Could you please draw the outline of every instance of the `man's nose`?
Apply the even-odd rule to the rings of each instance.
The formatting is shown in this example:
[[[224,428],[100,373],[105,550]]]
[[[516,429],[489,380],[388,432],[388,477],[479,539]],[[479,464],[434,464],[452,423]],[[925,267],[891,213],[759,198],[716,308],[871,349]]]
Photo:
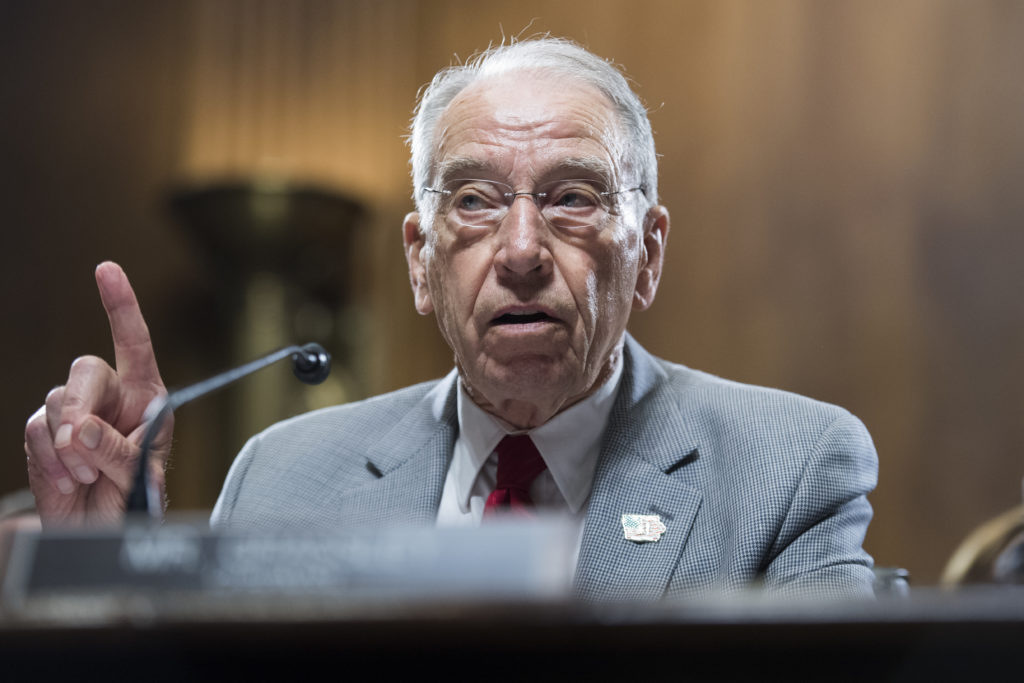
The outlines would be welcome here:
[[[547,242],[550,232],[534,197],[527,193],[520,193],[515,196],[499,229],[500,248],[496,256],[496,263],[500,270],[519,275],[536,274],[542,275],[551,271],[552,264]]]

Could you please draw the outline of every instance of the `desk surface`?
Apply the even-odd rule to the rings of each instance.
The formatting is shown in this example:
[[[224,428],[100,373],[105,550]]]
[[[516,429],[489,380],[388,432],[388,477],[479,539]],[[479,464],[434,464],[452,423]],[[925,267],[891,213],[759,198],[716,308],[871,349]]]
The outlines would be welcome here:
[[[101,605],[79,599],[30,616],[7,614],[0,623],[0,660],[5,671],[42,680],[60,677],[112,680],[142,675],[147,680],[294,680],[326,669],[337,674],[362,671],[367,664],[383,675],[423,676],[424,672],[494,671],[487,679],[521,679],[526,672],[626,680],[668,675],[695,680],[771,679],[894,680],[1019,680],[1024,663],[1024,590],[1010,589],[951,596],[922,592],[908,600],[857,603],[769,602],[755,598],[680,604],[585,605],[576,603],[404,605],[351,605],[340,599],[257,597],[211,606],[181,604],[178,609],[152,611],[139,601]]]
[[[756,593],[682,602],[589,604],[573,601],[552,587],[550,544],[537,544],[537,526],[496,528],[463,539],[459,533],[416,530],[373,535],[370,546],[363,537],[230,537],[191,527],[168,526],[111,532],[19,536],[0,608],[0,681],[17,680],[293,680],[322,675],[322,668],[340,675],[370,672],[424,678],[426,672],[487,673],[487,680],[560,677],[632,680],[665,676],[690,680],[778,679],[841,680],[1020,680],[1024,662],[1024,587],[981,590],[952,595],[915,589],[909,599],[835,602],[774,598]],[[453,561],[469,551],[474,562]],[[494,585],[507,589],[496,597]]]

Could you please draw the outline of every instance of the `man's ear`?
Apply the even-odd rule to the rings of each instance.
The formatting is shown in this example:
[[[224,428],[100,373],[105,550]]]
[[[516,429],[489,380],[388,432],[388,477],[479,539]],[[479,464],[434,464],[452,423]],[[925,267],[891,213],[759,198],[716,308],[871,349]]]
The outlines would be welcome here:
[[[409,270],[410,282],[413,293],[416,310],[422,315],[427,315],[434,311],[426,275],[426,268],[422,258],[426,237],[420,229],[420,218],[417,212],[411,212],[405,216],[403,224],[403,243]]]
[[[669,215],[666,207],[658,205],[649,209],[645,216],[641,252],[641,259],[633,299],[633,310],[645,310],[653,303],[662,271],[664,259],[664,252],[670,225]]]

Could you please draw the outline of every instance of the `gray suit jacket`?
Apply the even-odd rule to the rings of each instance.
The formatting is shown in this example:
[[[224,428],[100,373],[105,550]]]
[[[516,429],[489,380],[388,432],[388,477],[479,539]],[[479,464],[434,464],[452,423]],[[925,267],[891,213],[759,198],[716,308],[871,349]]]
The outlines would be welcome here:
[[[871,594],[872,560],[861,547],[872,512],[866,497],[877,481],[877,459],[871,439],[861,422],[843,409],[784,392],[734,383],[655,358],[627,335],[622,385],[607,426],[586,513],[575,581],[576,590],[582,597],[604,599],[648,599],[742,589],[755,583],[779,591],[814,591],[838,595]],[[458,430],[454,375],[356,403],[324,409],[277,424],[250,440],[232,467],[213,515],[213,526],[273,529],[286,525],[342,525],[367,521],[433,524]],[[621,513],[659,514],[669,529],[659,542],[638,544],[622,539]]]

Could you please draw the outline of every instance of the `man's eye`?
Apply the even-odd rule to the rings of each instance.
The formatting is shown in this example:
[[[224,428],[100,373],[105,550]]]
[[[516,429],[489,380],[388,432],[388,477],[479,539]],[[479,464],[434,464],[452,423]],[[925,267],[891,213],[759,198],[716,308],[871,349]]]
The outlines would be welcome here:
[[[470,212],[490,210],[502,204],[502,196],[499,190],[487,186],[479,181],[462,185],[453,191],[452,202],[452,208],[462,212]]]
[[[477,211],[485,208],[489,205],[484,198],[476,194],[475,193],[462,193],[457,197],[455,206],[462,211]]]
[[[581,186],[576,186],[559,189],[553,196],[552,205],[560,208],[581,210],[594,208],[600,204],[600,196],[597,191]]]
[[[581,192],[573,191],[562,194],[556,201],[557,205],[569,208],[584,208],[594,206],[594,201],[592,196]]]

